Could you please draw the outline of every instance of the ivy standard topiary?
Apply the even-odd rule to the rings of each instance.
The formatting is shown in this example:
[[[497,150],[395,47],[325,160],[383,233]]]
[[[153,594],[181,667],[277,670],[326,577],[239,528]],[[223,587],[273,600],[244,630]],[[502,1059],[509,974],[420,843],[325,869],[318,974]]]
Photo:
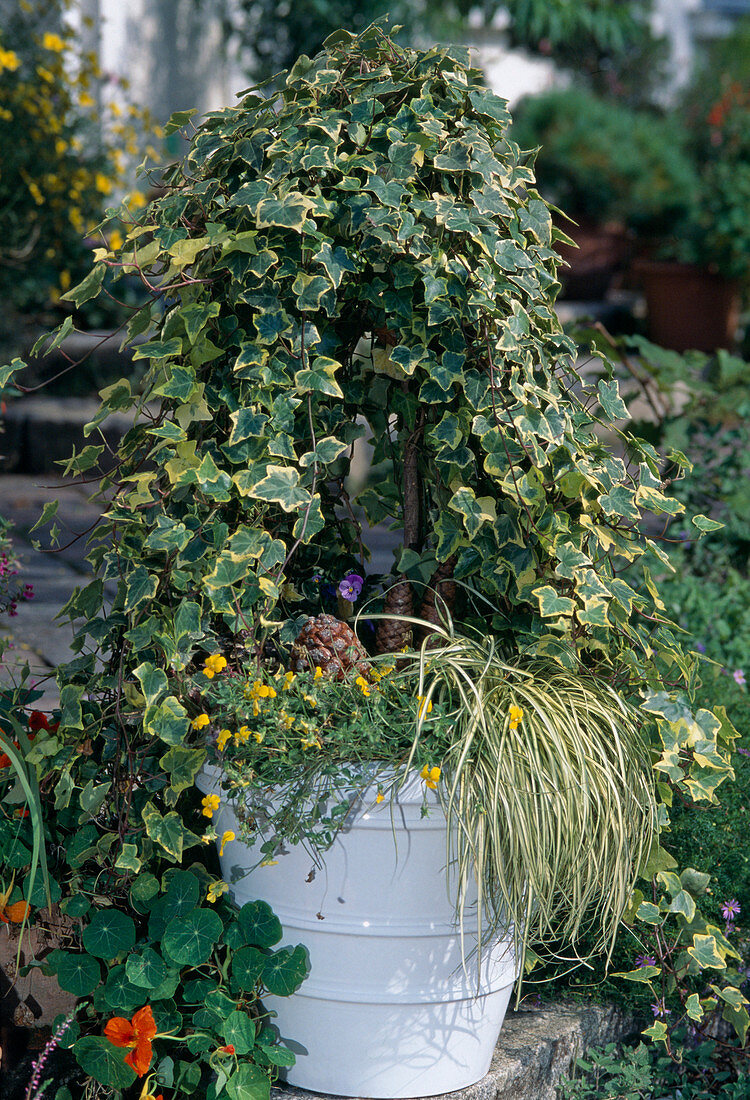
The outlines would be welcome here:
[[[554,311],[558,264],[549,209],[534,190],[532,169],[507,135],[507,104],[482,86],[461,50],[402,50],[375,25],[358,38],[341,31],[314,60],[300,58],[276,102],[251,88],[237,106],[210,114],[196,131],[186,161],[167,170],[165,189],[117,252],[99,251],[92,274],[68,295],[78,306],[96,294],[107,271],[138,276],[152,296],[128,324],[127,336],[149,368],[137,393],[126,378],[105,390],[89,435],[114,411],[135,416],[101,489],[112,494],[89,553],[98,578],[72,596],[66,612],[78,622],[77,656],[61,670],[61,726],[35,749],[56,770],[58,802],[83,799],[96,823],[124,844],[102,849],[100,857],[121,889],[155,857],[178,862],[199,839],[195,778],[206,755],[192,713],[175,695],[175,676],[214,653],[286,656],[307,617],[328,609],[326,587],[351,571],[366,573],[367,524],[392,523],[404,536],[391,578],[366,577],[367,593],[386,580],[385,615],[410,604],[436,612],[455,596],[455,617],[494,635],[510,655],[539,657],[595,672],[631,698],[644,690],[644,722],[653,723],[656,768],[665,805],[674,787],[689,798],[715,801],[715,789],[730,772],[729,749],[734,732],[721,715],[691,709],[669,693],[694,670],[663,620],[647,562],[663,552],[638,532],[643,510],[672,515],[683,507],[664,492],[657,453],[642,440],[624,436],[621,459],[596,434],[627,415],[615,381],[602,380],[594,394],[581,389],[574,344],[564,335]],[[663,875],[638,918],[676,924],[698,973],[705,966],[727,970],[733,949],[701,916],[663,851],[657,847],[643,872]],[[370,433],[379,475],[352,500],[346,488],[354,444]],[[80,746],[92,739],[109,778],[95,798],[80,774]],[[70,460],[66,472],[90,477],[105,448],[94,443]],[[624,565],[642,566],[637,589],[619,577]],[[747,1026],[741,993],[733,993],[736,1024]],[[186,114],[173,117],[171,130],[188,125]],[[106,583],[116,587],[111,603],[102,603]],[[667,1028],[657,1020],[650,1033],[664,1039]]]

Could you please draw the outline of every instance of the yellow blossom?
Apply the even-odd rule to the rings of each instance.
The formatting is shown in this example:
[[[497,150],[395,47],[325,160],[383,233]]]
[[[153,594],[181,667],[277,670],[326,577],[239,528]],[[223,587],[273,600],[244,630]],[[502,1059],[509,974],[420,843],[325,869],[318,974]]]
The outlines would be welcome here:
[[[208,794],[202,800],[202,814],[208,818],[211,819],[218,808],[220,804],[220,797],[215,794]]]
[[[198,731],[204,728],[210,724],[210,718],[206,713],[202,713],[195,718],[192,722],[193,729]]]
[[[251,731],[246,725],[242,725],[239,729],[235,735],[235,744],[244,743],[248,741]]]
[[[316,666],[313,678],[314,682],[323,677],[323,673],[320,666]]]
[[[226,667],[227,663],[226,659],[221,654],[215,654],[205,658],[203,672],[206,677],[210,679],[216,674],[221,672]]]
[[[517,729],[518,725],[522,719],[524,713],[522,708],[514,704],[512,704],[509,709],[509,715],[510,729],[513,730]]]
[[[314,709],[318,706],[318,701],[315,697],[308,694],[304,694],[303,697],[304,701],[312,708]]]
[[[293,724],[294,720],[293,716],[289,715],[286,711],[282,710],[280,714],[280,719],[282,723],[287,730],[291,728]]]
[[[430,767],[426,764],[420,772],[421,778],[425,781],[426,785],[429,789],[436,789],[441,776],[441,769],[436,766]]]
[[[432,711],[433,707],[432,701],[422,695],[417,696],[418,705],[418,718],[421,720]]]
[[[228,886],[224,881],[219,880],[211,883],[206,894],[208,902],[214,904],[222,895],[228,891]]]
[[[253,736],[257,744],[261,744],[264,739],[264,734],[261,732],[254,732]]]
[[[85,109],[90,108],[95,106],[95,100],[87,93],[85,92],[80,95],[79,101],[79,105]]]
[[[72,280],[71,274],[68,270],[64,270],[60,272],[59,279],[61,288],[65,291],[70,287]]]
[[[14,71],[19,68],[21,63],[17,54],[12,51],[0,48],[0,71],[5,70]]]
[[[379,804],[383,801],[385,797],[383,793],[379,791],[376,796],[375,800],[377,804]]]
[[[48,32],[44,34],[42,41],[43,48],[49,50],[56,52],[62,52],[65,48],[65,44],[62,38],[56,34]]]
[[[123,246],[124,241],[122,233],[118,230],[113,230],[109,236],[109,246],[110,250],[115,251],[119,250]]]
[[[219,733],[217,739],[217,747],[220,752],[223,752],[227,743],[232,736],[231,732],[228,728],[224,728]]]
[[[282,686],[282,690],[289,690],[296,677],[294,671],[289,671],[284,674],[284,682]]]
[[[260,712],[260,705],[257,699],[253,699],[253,714],[256,718]]]
[[[235,832],[231,830],[226,830],[222,835],[220,848],[219,851],[219,857],[223,856],[224,850],[226,844],[235,840],[236,836]]]
[[[356,678],[355,683],[365,697],[370,695],[370,686],[368,682],[364,677],[360,675]]]

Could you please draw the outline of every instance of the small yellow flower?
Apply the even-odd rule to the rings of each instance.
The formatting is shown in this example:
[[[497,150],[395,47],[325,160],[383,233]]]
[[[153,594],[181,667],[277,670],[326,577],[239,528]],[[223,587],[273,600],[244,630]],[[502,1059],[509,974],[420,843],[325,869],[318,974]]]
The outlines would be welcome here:
[[[208,794],[202,800],[202,814],[208,818],[211,819],[218,808],[220,804],[220,797],[215,794]]]
[[[118,251],[123,246],[124,240],[122,233],[118,230],[113,230],[109,236],[109,249],[112,251]]]
[[[227,665],[226,659],[221,654],[215,654],[205,658],[203,672],[210,680],[216,674],[221,672]]]
[[[85,109],[90,108],[95,106],[95,100],[87,93],[85,92],[80,95],[79,101],[79,105]]]
[[[210,724],[210,718],[206,713],[202,713],[195,718],[192,722],[192,728],[197,731],[198,731],[206,727]]]
[[[65,44],[62,38],[56,34],[48,32],[44,34],[42,41],[43,48],[49,50],[56,52],[62,52],[65,48]]]
[[[441,776],[441,769],[436,766],[430,767],[426,764],[420,772],[421,778],[425,781],[426,785],[429,789],[436,789]]]
[[[12,51],[0,48],[0,71],[5,70],[14,71],[19,68],[21,63],[17,54]]]
[[[256,718],[260,712],[260,705],[257,699],[253,699],[253,714]]]
[[[283,725],[287,730],[291,729],[294,722],[294,718],[286,712],[283,709],[280,714],[280,719]]]
[[[284,676],[284,682],[282,686],[282,690],[289,690],[294,681],[296,677],[294,671],[287,671]]]
[[[521,721],[524,713],[522,708],[514,704],[512,704],[509,709],[509,715],[510,729],[515,731]]]
[[[323,673],[320,666],[316,666],[313,678],[314,682],[323,677]]]
[[[230,729],[224,728],[219,733],[217,739],[217,747],[220,752],[223,752],[228,742],[232,735]]]
[[[370,685],[364,677],[360,675],[356,678],[355,683],[365,697],[370,695]]]
[[[221,839],[221,843],[219,851],[219,857],[223,856],[225,845],[230,842],[236,840],[236,835],[234,831],[230,830],[226,830],[223,834]]]
[[[245,725],[240,727],[235,735],[235,744],[244,743],[248,741],[251,732],[249,728]]]
[[[377,804],[379,804],[383,801],[385,797],[383,793],[379,791],[376,796],[375,800]]]
[[[418,718],[421,720],[432,711],[433,707],[432,701],[421,695],[417,695],[418,707]]]
[[[257,744],[261,744],[264,739],[264,733],[260,732],[254,732],[253,736]]]
[[[211,883],[206,894],[208,902],[214,904],[222,895],[228,891],[228,886],[224,881],[219,880]]]
[[[318,706],[318,701],[315,697],[308,694],[304,694],[303,697],[304,701],[312,708],[314,709]]]

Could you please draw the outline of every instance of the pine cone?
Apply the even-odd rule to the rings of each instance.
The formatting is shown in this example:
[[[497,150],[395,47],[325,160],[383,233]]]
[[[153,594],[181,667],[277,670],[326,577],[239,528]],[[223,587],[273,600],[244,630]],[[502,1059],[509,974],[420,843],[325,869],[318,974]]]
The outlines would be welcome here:
[[[296,672],[310,671],[319,666],[325,676],[342,680],[348,672],[355,669],[363,676],[367,677],[371,670],[366,651],[352,629],[345,623],[331,615],[321,614],[314,618],[309,618],[297,638],[292,648],[291,669]]]
[[[458,556],[454,554],[445,563],[440,563],[430,579],[418,611],[418,617],[436,626],[445,626],[447,616],[452,614],[455,604],[457,584],[451,580]],[[441,641],[438,635],[424,627],[417,627],[417,638],[419,645],[428,637],[427,648],[434,648],[440,645]]]
[[[397,653],[411,640],[412,625],[399,619],[389,619],[385,618],[378,621],[376,637],[376,653]],[[403,575],[398,582],[388,591],[385,598],[383,608],[383,613],[403,616],[413,616],[413,602],[411,584]]]

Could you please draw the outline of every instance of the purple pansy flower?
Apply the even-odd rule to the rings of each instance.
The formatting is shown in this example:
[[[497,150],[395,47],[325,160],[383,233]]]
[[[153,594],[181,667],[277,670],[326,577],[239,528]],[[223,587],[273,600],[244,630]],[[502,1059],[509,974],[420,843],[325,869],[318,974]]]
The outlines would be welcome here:
[[[720,910],[722,915],[726,921],[731,921],[740,914],[741,910],[740,902],[733,898],[728,901],[721,903]]]
[[[338,587],[338,591],[342,598],[350,602],[354,602],[360,596],[364,582],[363,577],[353,573],[344,577],[340,582]]]

